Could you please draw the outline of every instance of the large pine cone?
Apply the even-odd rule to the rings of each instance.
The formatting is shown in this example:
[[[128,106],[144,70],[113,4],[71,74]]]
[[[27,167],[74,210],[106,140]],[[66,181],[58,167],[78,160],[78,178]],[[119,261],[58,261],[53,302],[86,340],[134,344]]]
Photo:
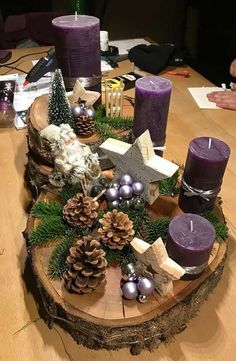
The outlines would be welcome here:
[[[101,248],[100,244],[97,240],[93,239],[89,236],[79,239],[74,246],[70,248],[70,256],[68,256],[66,261],[68,268],[64,276],[64,281],[66,289],[71,292],[80,293],[78,294],[88,293],[96,289],[99,285],[105,281],[105,277],[106,272],[107,262],[104,257],[105,253]]]
[[[91,197],[87,196],[84,197],[80,192],[77,195],[68,200],[67,204],[63,207],[63,216],[66,221],[73,226],[78,227],[85,228],[89,228],[93,226],[94,222],[98,215],[97,210],[99,206],[98,202]]]
[[[95,131],[94,119],[84,114],[75,119],[76,133],[76,134],[80,136],[85,137],[92,135]]]
[[[102,226],[98,230],[100,237],[100,241],[107,245],[111,249],[117,249],[121,250],[125,246],[129,244],[132,241],[134,233],[133,226],[133,222],[129,219],[128,215],[122,212],[118,212],[115,208],[112,212],[108,212],[104,215],[102,219],[99,220]]]

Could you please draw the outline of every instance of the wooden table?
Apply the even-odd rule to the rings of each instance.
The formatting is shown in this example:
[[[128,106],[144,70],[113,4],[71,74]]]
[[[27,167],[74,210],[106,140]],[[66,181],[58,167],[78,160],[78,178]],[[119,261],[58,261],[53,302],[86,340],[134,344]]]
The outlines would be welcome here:
[[[77,345],[71,337],[56,325],[53,330],[49,330],[38,314],[36,302],[34,296],[37,292],[29,267],[25,264],[27,256],[24,240],[21,234],[25,227],[27,215],[26,208],[29,204],[30,196],[24,186],[23,175],[26,162],[26,130],[0,129],[0,159],[1,169],[0,186],[1,198],[0,219],[1,223],[0,262],[0,278],[1,290],[0,313],[0,360],[10,361],[21,360],[27,361],[62,360],[68,360],[67,350],[72,360],[121,360],[129,360],[131,357],[128,349],[115,352],[101,351],[93,351]],[[191,78],[185,78],[162,74],[173,82],[173,87],[168,124],[165,158],[181,163],[185,162],[188,144],[191,139],[198,136],[211,136],[220,138],[231,147],[232,152],[225,176],[221,194],[223,201],[223,208],[230,231],[228,257],[222,279],[215,291],[201,309],[199,315],[191,321],[187,329],[176,337],[175,341],[166,347],[162,346],[154,352],[143,351],[135,360],[141,360],[145,358],[149,361],[161,360],[166,361],[232,361],[236,359],[234,353],[236,346],[236,284],[233,279],[236,271],[235,250],[234,240],[236,236],[235,218],[236,212],[236,190],[233,185],[236,181],[236,112],[225,110],[200,110],[186,88],[193,86],[212,86],[210,82],[189,68]],[[13,49],[13,57],[11,61],[18,58],[22,55],[41,51],[47,48]],[[30,70],[31,64],[29,60],[38,59],[42,55],[36,55],[21,60],[16,66],[26,71]],[[127,60],[109,75],[114,76],[131,70],[131,64]],[[13,334],[29,322],[33,322],[15,335]],[[0,74],[6,72],[7,68],[0,68]],[[130,89],[126,94],[133,95],[134,91]]]

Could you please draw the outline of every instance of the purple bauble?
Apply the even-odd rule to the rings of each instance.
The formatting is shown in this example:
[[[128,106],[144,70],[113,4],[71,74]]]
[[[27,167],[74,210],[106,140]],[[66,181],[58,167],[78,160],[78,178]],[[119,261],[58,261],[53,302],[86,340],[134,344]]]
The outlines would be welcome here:
[[[74,117],[77,118],[82,115],[84,114],[84,107],[79,105],[80,104],[76,105],[73,107],[71,109],[72,112]]]
[[[109,203],[109,209],[113,210],[111,209],[117,209],[119,205],[119,200],[115,200]]]
[[[120,185],[132,185],[133,181],[132,177],[128,174],[125,174],[121,176],[119,181],[120,183]]]
[[[118,181],[115,181],[110,184],[110,188],[112,188],[119,189],[120,185]]]
[[[119,190],[119,196],[123,198],[124,199],[128,199],[132,198],[133,192],[132,187],[131,187],[128,185],[124,185],[120,187]]]
[[[155,288],[155,284],[153,280],[151,278],[141,277],[138,282],[137,287],[141,294],[145,295],[149,295],[153,292]]]
[[[95,116],[95,110],[92,108],[85,108],[84,113],[85,111],[85,116],[86,114],[89,118],[93,119]]]
[[[127,282],[123,285],[122,290],[123,296],[127,299],[131,300],[137,298],[138,294],[138,291],[136,283],[129,281],[131,282]]]
[[[13,107],[11,103],[7,101],[4,100],[0,100],[0,111],[12,111]]]
[[[106,192],[106,198],[108,202],[111,202],[118,199],[119,193],[118,195],[118,190],[114,188],[109,188]]]
[[[144,189],[144,186],[142,182],[136,181],[132,184],[132,188],[135,195],[141,195]]]

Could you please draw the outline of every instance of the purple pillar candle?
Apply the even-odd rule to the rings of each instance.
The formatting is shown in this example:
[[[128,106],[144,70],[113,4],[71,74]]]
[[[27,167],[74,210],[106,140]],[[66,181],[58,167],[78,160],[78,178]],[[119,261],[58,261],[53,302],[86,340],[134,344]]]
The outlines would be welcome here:
[[[134,119],[133,134],[135,138],[139,137],[145,130],[149,129],[154,146],[164,146],[166,135],[166,130],[169,107],[172,85],[170,81],[164,78],[156,76],[146,76],[148,77],[143,77],[137,80],[135,84],[135,96]]]
[[[216,236],[215,229],[209,221],[199,215],[187,213],[176,217],[170,222],[168,232],[166,247],[169,256],[185,269],[184,279],[196,278],[196,276],[200,275],[207,266],[209,258]]]
[[[188,153],[179,194],[179,206],[184,212],[191,213],[200,213],[204,211],[213,209],[217,195],[221,186],[223,177],[230,153],[230,147],[222,141],[216,138],[200,137],[192,140],[189,145]]]
[[[100,51],[100,23],[98,18],[92,16],[80,15],[69,15],[55,18],[52,22],[54,33],[56,54],[58,65],[62,72],[64,78],[65,84],[67,88],[72,88],[77,78],[82,82],[84,86],[90,89],[97,89],[98,87],[100,92],[101,76]]]

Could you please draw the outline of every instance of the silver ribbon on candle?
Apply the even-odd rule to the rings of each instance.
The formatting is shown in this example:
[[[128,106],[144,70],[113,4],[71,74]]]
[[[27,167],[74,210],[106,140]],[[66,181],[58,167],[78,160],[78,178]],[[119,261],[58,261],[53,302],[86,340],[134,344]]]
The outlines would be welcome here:
[[[197,196],[201,197],[207,201],[208,201],[216,196],[220,190],[221,187],[220,186],[214,189],[210,190],[203,190],[196,188],[193,187],[186,183],[184,179],[182,179],[181,184],[185,192],[183,193],[188,197]]]
[[[204,264],[197,266],[180,266],[185,270],[185,274],[190,275],[196,275],[200,273],[207,267],[208,263],[209,262],[205,262]]]
[[[95,86],[99,84],[100,84],[101,80],[101,75],[97,76],[93,75],[95,76],[87,77],[63,77],[66,87],[71,88],[73,88],[76,81],[77,79],[81,83],[83,87],[88,88]]]

